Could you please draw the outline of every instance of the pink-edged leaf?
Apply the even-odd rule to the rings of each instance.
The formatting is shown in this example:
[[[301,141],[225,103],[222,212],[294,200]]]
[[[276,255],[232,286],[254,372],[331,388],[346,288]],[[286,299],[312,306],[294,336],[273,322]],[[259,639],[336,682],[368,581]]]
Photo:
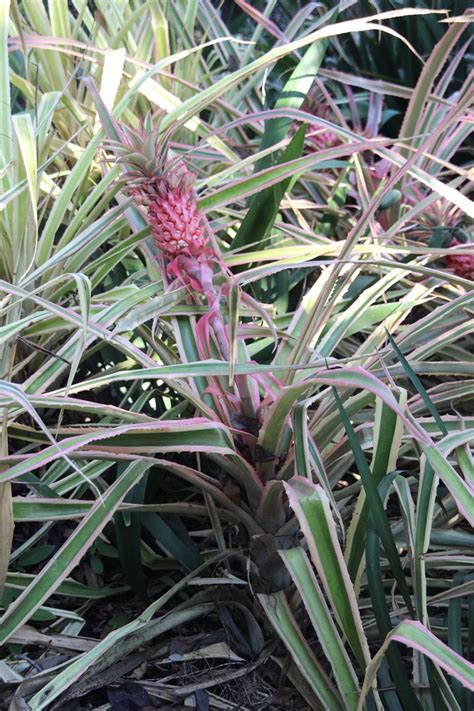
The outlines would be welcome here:
[[[436,473],[446,486],[453,498],[458,509],[470,524],[474,527],[474,489],[467,483],[461,477],[447,459],[434,444],[430,445],[420,442],[420,446],[426,458]]]
[[[84,328],[84,320],[82,315],[78,314],[75,310],[63,307],[39,296],[34,292],[30,292],[0,279],[0,291],[14,296],[21,300],[30,299],[49,312],[80,328]],[[92,333],[98,337],[105,340],[113,340],[112,333],[102,326],[89,320],[87,322],[87,329]],[[64,280],[65,276],[60,277]]]
[[[398,415],[412,436],[417,440],[426,444],[430,444],[431,440],[427,432],[414,422],[400,406],[390,388],[375,376],[363,368],[356,366],[354,367],[336,367],[319,371],[312,377],[293,385],[281,388],[280,393],[271,406],[260,433],[259,444],[268,452],[278,456],[282,433],[289,420],[290,415],[299,397],[318,385],[327,385],[331,386],[367,390],[379,398]],[[259,469],[261,475],[267,473],[273,464],[265,462]]]
[[[337,711],[341,711],[345,708],[339,695],[304,636],[300,627],[296,620],[284,592],[269,594],[260,594],[258,598],[270,622],[278,635],[289,651],[296,665],[310,686],[320,704],[312,707]]]
[[[254,309],[268,327],[274,340],[275,348],[277,348],[278,342],[278,333],[273,320],[262,305],[247,293],[240,290],[240,296],[242,303],[248,307],[251,312]]]
[[[111,518],[114,512],[132,486],[138,482],[150,465],[148,461],[143,462],[139,461],[131,464],[127,469],[106,492],[102,498],[97,500],[92,508],[59,550],[25,590],[8,608],[0,620],[0,645],[8,640],[12,633],[29,620],[32,614],[52,595],[62,582],[76,566],[90,546],[100,533]]]
[[[366,150],[381,149],[391,141],[379,140],[367,140],[363,142],[347,143],[306,156],[267,168],[254,174],[250,177],[241,178],[211,193],[200,198],[198,202],[200,209],[207,211],[226,205],[253,194],[278,183],[299,173],[303,173],[331,160],[338,159]]]
[[[142,413],[130,411],[117,406],[104,404],[77,398],[70,398],[66,396],[58,397],[47,395],[28,394],[27,399],[32,406],[37,408],[52,409],[61,409],[81,412],[86,413],[92,413],[101,417],[108,416],[119,418],[126,421],[136,422],[151,422],[153,418]],[[17,414],[16,407],[10,406],[9,411],[9,415]],[[0,406],[5,403],[0,393]]]
[[[347,711],[354,711],[357,704],[359,685],[353,663],[338,632],[324,595],[305,551],[300,547],[287,550],[281,550],[280,555],[299,593],[325,655],[330,665],[341,695],[345,702]]]
[[[35,470],[61,457],[91,446],[97,451],[120,452],[198,452],[217,454],[235,454],[230,436],[224,426],[200,417],[188,420],[170,421],[160,421],[151,423],[127,424],[85,432],[62,440],[36,454],[26,455],[20,463],[12,466],[0,473],[0,482],[11,480]],[[0,460],[5,464],[9,464],[9,457],[4,457]],[[94,446],[95,441],[102,443]]]
[[[367,669],[357,708],[357,711],[364,711],[367,694],[371,688],[389,645],[393,641],[397,641],[429,657],[433,662],[459,681],[464,686],[474,692],[474,665],[458,654],[432,634],[421,622],[405,620],[398,625],[387,637]]]
[[[430,95],[437,77],[452,50],[467,25],[453,24],[446,32],[436,46],[424,65],[408,105],[400,132],[400,138],[412,142],[422,126],[425,114],[423,110]],[[409,153],[408,149],[402,148],[401,152],[406,158]]]
[[[285,512],[283,499],[284,495],[284,491],[283,482],[276,480],[270,480],[265,486],[261,501],[256,513],[256,519],[266,532],[276,533],[281,526],[285,523]]]
[[[304,477],[294,477],[284,484],[290,505],[296,516],[307,544],[311,559],[322,582],[331,608],[340,628],[346,637],[361,668],[365,669],[370,661],[370,655],[366,638],[363,628],[353,586],[338,539],[335,523],[331,512],[329,500],[321,486],[314,484]]]

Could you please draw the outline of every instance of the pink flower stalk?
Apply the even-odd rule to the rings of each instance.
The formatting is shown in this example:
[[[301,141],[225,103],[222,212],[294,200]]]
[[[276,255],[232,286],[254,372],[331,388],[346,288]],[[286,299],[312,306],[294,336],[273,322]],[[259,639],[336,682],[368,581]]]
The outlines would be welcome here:
[[[342,141],[338,135],[330,129],[323,126],[315,121],[308,124],[306,135],[306,143],[309,150],[314,152],[340,145]],[[333,119],[333,113],[324,96],[320,91],[317,83],[313,83],[301,106],[301,110],[311,114],[316,118],[320,118],[324,120],[329,121]],[[290,130],[290,134],[295,133],[301,124],[295,120],[291,125]]]
[[[230,360],[229,338],[220,307],[222,289],[214,284],[215,269],[225,276],[225,266],[220,257],[214,250],[208,235],[204,218],[197,205],[197,196],[194,186],[195,176],[186,167],[182,161],[167,161],[166,156],[166,140],[155,131],[145,130],[138,131],[116,126],[121,140],[109,142],[113,151],[123,165],[127,180],[124,190],[130,194],[136,204],[145,209],[146,217],[158,252],[167,263],[166,268],[168,275],[188,287],[194,300],[199,301],[199,295],[203,296],[208,306],[208,312],[199,321],[196,336],[199,353],[210,352],[208,334],[210,325],[221,356],[226,361]],[[236,375],[235,384],[238,394],[236,398],[244,416],[255,417],[256,406],[248,389],[245,376]]]
[[[131,189],[132,196],[137,203],[147,208],[147,219],[158,251],[170,261],[167,267],[167,273],[195,291],[204,295],[209,305],[209,319],[223,358],[227,360],[229,356],[228,340],[222,318],[219,311],[220,295],[214,286],[213,262],[218,261],[205,234],[202,215],[197,207],[197,196],[193,186],[194,177],[180,161],[174,171],[170,169],[161,176]]]
[[[229,360],[229,342],[220,310],[220,292],[214,287],[214,265],[223,266],[211,247],[205,230],[203,217],[197,206],[197,196],[194,186],[195,176],[186,167],[182,161],[168,162],[163,155],[164,151],[157,134],[123,129],[123,143],[113,145],[118,158],[126,167],[128,182],[126,188],[136,204],[145,208],[147,220],[158,252],[168,261],[167,274],[191,288],[194,294],[203,294],[209,306],[208,320],[211,325],[222,356],[225,360]]]
[[[331,148],[341,144],[341,139],[337,134],[330,129],[322,129],[317,124],[313,123],[308,125],[307,137],[307,141],[310,145],[313,151],[318,151]],[[322,116],[320,117],[324,118],[326,117]]]
[[[341,144],[341,139],[335,132],[330,129],[323,127],[316,122],[308,124],[308,128],[306,134],[306,143],[310,151],[314,152],[333,147],[337,145]],[[331,115],[330,109],[322,104],[312,107],[311,113],[315,116],[329,121]],[[294,120],[290,128],[290,133],[293,134],[299,129],[300,122]],[[305,110],[303,105],[301,110]]]
[[[464,278],[474,280],[474,248],[471,244],[472,249],[470,254],[456,254],[455,250],[450,254],[447,255],[446,260],[447,267],[453,270],[455,274]],[[454,238],[450,244],[450,248],[460,245],[466,247],[467,245]]]

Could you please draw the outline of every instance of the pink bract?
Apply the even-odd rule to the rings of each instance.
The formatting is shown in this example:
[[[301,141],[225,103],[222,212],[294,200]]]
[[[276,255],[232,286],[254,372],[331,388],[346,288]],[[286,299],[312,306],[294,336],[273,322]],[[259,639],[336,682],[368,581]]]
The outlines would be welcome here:
[[[474,248],[471,244],[472,249],[470,254],[456,254],[454,249],[453,253],[447,255],[446,260],[447,266],[455,272],[455,274],[464,278],[474,280]],[[466,245],[454,238],[449,247],[455,247],[459,245],[466,247]]]

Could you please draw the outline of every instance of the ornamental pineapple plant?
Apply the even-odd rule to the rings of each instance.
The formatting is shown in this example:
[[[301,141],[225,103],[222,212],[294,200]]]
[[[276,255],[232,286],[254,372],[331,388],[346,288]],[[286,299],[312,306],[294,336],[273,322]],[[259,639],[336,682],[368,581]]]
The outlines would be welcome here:
[[[166,271],[169,277],[189,287],[191,293],[204,295],[209,307],[209,320],[222,357],[227,361],[229,357],[229,341],[220,311],[220,293],[214,283],[214,268],[225,270],[222,261],[211,246],[204,219],[197,206],[197,196],[194,186],[195,176],[186,166],[182,160],[174,160],[167,157],[166,143],[160,138],[159,129],[148,130],[144,128],[135,131],[127,127],[120,127],[121,141],[111,141],[110,146],[125,170],[127,182],[124,188],[138,207],[144,208],[146,216],[158,255],[166,262]]]
[[[464,435],[465,419],[453,416],[454,406],[463,412],[467,386],[462,378],[462,370],[457,377],[445,382],[446,355],[456,376],[457,360],[463,360],[463,339],[456,324],[468,329],[469,308],[462,301],[455,317],[455,327],[449,331],[451,301],[464,298],[465,284],[457,284],[447,270],[439,271],[426,285],[411,267],[424,266],[423,258],[415,256],[413,263],[404,260],[403,271],[387,260],[401,260],[408,255],[396,251],[398,235],[387,236],[391,250],[385,263],[372,265],[364,254],[353,255],[363,276],[379,279],[377,295],[362,286],[363,294],[343,292],[337,288],[343,282],[336,276],[339,265],[336,258],[326,264],[315,263],[323,278],[296,309],[291,321],[279,321],[275,339],[280,339],[277,355],[253,348],[250,353],[261,363],[259,368],[241,366],[251,359],[245,354],[246,338],[252,347],[265,339],[270,331],[260,324],[249,324],[248,312],[242,314],[242,324],[233,310],[232,338],[240,338],[237,372],[253,369],[254,375],[247,376],[257,406],[258,418],[246,419],[235,386],[229,384],[226,374],[227,363],[201,362],[201,370],[195,368],[199,359],[207,358],[203,336],[208,325],[209,340],[215,342],[207,349],[212,356],[226,360],[227,328],[219,302],[226,297],[227,277],[204,216],[199,213],[193,177],[182,162],[172,160],[150,131],[141,133],[138,150],[122,135],[113,137],[118,141],[117,156],[120,159],[119,151],[123,146],[124,191],[131,195],[147,219],[158,252],[162,276],[142,290],[134,281],[135,267],[140,275],[142,251],[136,240],[132,241],[137,252],[129,269],[129,259],[111,276],[104,268],[105,276],[92,280],[96,287],[89,334],[84,326],[84,340],[80,339],[82,323],[71,334],[71,321],[88,314],[87,297],[77,304],[77,288],[64,291],[64,276],[71,264],[61,250],[66,242],[71,245],[75,272],[83,268],[91,275],[90,246],[96,248],[93,237],[100,241],[101,249],[95,252],[114,264],[114,250],[122,250],[123,236],[129,237],[123,217],[131,214],[128,201],[124,205],[114,206],[116,190],[105,196],[111,205],[111,221],[118,211],[122,218],[115,233],[104,234],[103,214],[95,223],[87,213],[84,221],[83,190],[93,187],[92,207],[94,196],[102,198],[110,183],[106,174],[102,177],[103,182],[96,185],[96,163],[91,164],[92,180],[84,180],[84,159],[74,165],[67,149],[64,164],[73,166],[58,202],[55,194],[48,195],[45,213],[53,204],[53,225],[41,226],[43,270],[33,274],[30,283],[34,290],[44,283],[54,304],[56,314],[64,304],[72,308],[66,312],[63,308],[60,328],[57,319],[47,327],[40,323],[39,338],[36,324],[24,334],[71,359],[77,353],[84,365],[74,378],[67,373],[68,383],[57,375],[69,368],[69,361],[37,354],[33,363],[28,356],[21,370],[26,374],[24,392],[27,395],[40,394],[36,401],[44,412],[51,427],[55,426],[54,408],[71,408],[73,413],[86,406],[93,413],[85,418],[75,414],[72,427],[63,427],[61,437],[78,437],[77,423],[83,422],[82,436],[89,443],[87,450],[75,453],[81,463],[98,468],[99,482],[105,501],[98,501],[84,521],[95,526],[94,537],[100,536],[106,522],[105,514],[121,515],[118,486],[122,496],[128,486],[133,486],[146,465],[153,469],[149,478],[156,482],[163,470],[193,485],[186,492],[186,501],[176,503],[183,517],[189,516],[189,500],[204,503],[200,491],[220,507],[216,510],[202,506],[199,514],[211,518],[216,540],[224,555],[232,554],[231,569],[241,576],[235,595],[242,602],[250,580],[248,597],[254,592],[260,592],[264,581],[270,594],[259,594],[261,604],[296,664],[303,658],[307,685],[312,683],[317,699],[311,708],[362,708],[364,693],[369,693],[372,665],[367,652],[373,655],[387,636],[396,633],[398,641],[410,643],[409,631],[415,632],[416,656],[426,643],[452,669],[457,670],[457,680],[467,679],[467,667],[445,643],[446,605],[455,605],[462,599],[454,595],[463,594],[460,586],[456,593],[451,580],[453,566],[465,564],[452,556],[453,528],[458,536],[467,534],[462,513],[455,514],[456,497],[447,495],[450,485],[457,496],[464,495],[467,485],[466,451],[443,474],[436,492],[438,477],[431,475],[420,456],[420,448],[412,446],[410,432],[416,437],[423,433],[409,429],[415,420],[409,418],[404,433],[380,401],[380,393],[393,405],[395,396],[400,404],[398,419],[406,418],[406,400],[403,391],[394,386],[400,376],[400,363],[387,353],[385,327],[396,335],[406,357],[414,361],[421,377],[436,399],[437,406],[459,442]],[[363,575],[360,588],[349,574],[360,569],[357,567],[364,555],[365,517],[359,516],[361,508],[352,508],[364,482],[352,476],[353,464],[348,440],[344,437],[329,385],[343,389],[365,455],[374,452],[373,478],[392,480],[387,516],[377,517],[392,527],[397,535],[397,549],[390,563],[385,547],[374,541],[374,532],[371,526],[371,563],[366,569],[372,578],[367,582]],[[38,593],[45,590],[49,575],[49,594],[55,592],[77,562],[79,545],[74,549],[84,527],[78,526],[73,532],[68,521],[64,535],[63,524],[59,523],[59,537],[66,538],[59,565],[52,569],[48,566],[31,578],[19,604],[11,604],[4,624],[3,639],[8,639],[21,623],[29,621],[35,608],[42,604]],[[31,447],[29,425],[23,426],[24,416],[7,431],[10,448],[4,453],[20,455],[23,463],[11,462],[19,478],[19,466],[28,477],[34,465],[40,470],[41,477],[54,487],[68,484],[69,470],[64,465],[60,472],[55,461],[52,468],[45,467],[35,444]],[[93,498],[79,479],[80,489],[72,481],[69,489],[57,493],[70,492],[74,498],[70,503],[61,498],[36,500],[36,483],[30,484],[32,500],[13,502],[16,516],[33,503],[30,519],[47,505],[48,527],[53,519],[76,518],[79,503],[82,511],[88,511]],[[154,323],[152,325],[149,299],[162,298],[163,283],[167,274],[175,283],[185,284],[188,315],[178,318],[160,310],[159,318],[167,342],[161,351],[154,347]],[[113,668],[114,659],[124,659],[122,646],[126,634],[129,653],[143,648],[143,639],[130,629],[154,633],[158,625],[150,624],[151,614],[138,617],[131,627],[128,624],[94,649],[95,661]],[[126,333],[126,337],[115,339],[124,355],[109,361],[118,367],[108,369],[109,359],[96,367],[109,371],[105,374],[108,383],[107,398],[100,398],[109,405],[117,399],[121,409],[109,410],[93,402],[80,402],[68,397],[69,383],[73,383],[76,391],[93,400],[88,393],[104,387],[103,376],[94,377],[98,351],[102,355],[110,350],[111,333],[108,328],[117,324],[117,333]],[[72,660],[49,684],[47,676],[30,708],[42,708],[51,702],[50,691],[58,695],[80,673],[78,666],[93,675],[104,670],[93,662],[90,653]],[[411,660],[404,650],[400,680],[400,667],[396,679],[401,708],[416,708],[404,695],[411,688],[427,703],[430,693],[419,657],[414,665],[412,680]],[[410,603],[403,603],[403,587],[399,581],[394,585],[392,569],[397,577],[396,561],[401,556],[405,571],[409,570],[419,620],[431,625],[439,640],[429,636],[429,631],[406,618]],[[363,247],[367,229],[352,209],[338,212],[338,235],[347,239],[346,227],[354,229],[352,236]],[[322,178],[321,204],[325,206],[324,196],[330,194],[338,175],[321,176],[319,169],[312,176],[307,192],[306,180],[298,180],[293,189],[296,197],[316,196],[314,179]],[[115,305],[113,313],[109,312],[106,292],[111,283],[116,287],[126,277],[126,292],[134,295]],[[387,678],[386,668],[380,677],[379,695],[387,700],[387,708],[398,705],[392,680]],[[417,394],[408,402],[414,418],[423,424],[430,413]],[[124,536],[127,555],[140,564],[142,543],[130,536]],[[147,398],[161,387],[161,366],[171,365],[166,371],[174,379],[157,395],[157,406],[149,406]],[[359,157],[368,164],[368,170],[361,173],[361,182],[383,167],[368,151]],[[210,131],[228,121],[227,107],[212,103],[212,117],[216,111],[218,120],[211,119]],[[67,618],[43,625],[48,631],[65,632],[80,621]],[[131,96],[125,116],[139,116],[146,103]],[[259,586],[254,585],[252,570],[247,574],[247,540],[252,544],[252,565],[258,568]],[[22,691],[30,685],[30,665],[23,666],[24,660],[16,660],[26,671],[25,684],[20,684],[17,701],[22,705]],[[94,112],[85,111],[91,122],[91,134],[81,133],[81,147],[85,142],[84,135],[91,135],[92,149],[98,144],[98,135],[92,131]],[[292,257],[293,241],[277,236],[276,245],[286,247],[286,255]],[[174,447],[172,457],[154,458],[164,443]],[[390,314],[386,322],[373,321],[373,306]],[[410,204],[405,191],[409,192],[414,179],[406,178],[401,213]],[[419,539],[412,556],[410,540],[413,518]],[[46,402],[51,385],[57,393],[61,385],[67,385],[63,395]],[[430,596],[430,589],[438,595],[442,581],[444,601],[438,607]],[[15,196],[19,214],[28,197],[26,190]],[[133,378],[133,389],[122,399],[122,381]],[[468,249],[447,248],[449,257],[464,257]],[[131,468],[114,470],[121,456],[131,460]],[[202,608],[193,611],[194,598],[190,595],[185,613],[192,611],[201,620]],[[301,266],[298,254],[287,266],[293,275]],[[246,527],[247,539],[235,535],[235,521]],[[210,585],[208,599],[216,612],[216,586]],[[256,149],[255,135],[245,139],[246,153]],[[57,117],[60,132],[69,114],[61,108]],[[17,404],[8,402],[10,423],[16,419]],[[368,204],[377,184],[367,179]],[[312,244],[315,236],[307,228],[299,233]],[[353,536],[344,536],[353,519],[358,524]],[[112,435],[93,452],[97,436]],[[435,527],[434,551],[429,548],[430,527]],[[223,537],[218,522],[214,523],[222,510],[233,517],[222,516]],[[135,65],[127,59],[126,86]],[[242,203],[234,210],[233,224],[239,223]],[[45,71],[37,76],[41,92],[49,91],[43,84]],[[147,492],[144,504],[157,503],[153,492]],[[59,275],[58,291],[51,290],[52,275]],[[81,237],[74,225],[93,227]],[[197,385],[190,367],[205,375]],[[286,223],[292,220],[290,208],[281,208]],[[26,127],[27,116],[14,117],[19,120],[17,128]],[[160,576],[159,587],[169,585],[169,575]],[[358,367],[343,367],[354,354]],[[418,213],[405,218],[409,224],[417,224]],[[387,372],[381,368],[380,357],[389,359]],[[49,176],[62,187],[62,173]],[[334,285],[323,280],[334,269]],[[127,431],[127,441],[116,440],[115,435]],[[380,614],[380,605],[385,605],[389,623]],[[199,81],[197,98],[209,79]],[[244,181],[248,176],[243,164],[238,171]],[[182,344],[182,336],[190,334],[188,349]],[[19,305],[6,303],[10,316]],[[392,654],[386,665],[397,671]],[[400,507],[406,512],[406,525],[399,517]],[[111,457],[105,464],[111,468],[103,476],[104,457]],[[73,188],[74,184],[82,188],[76,201]],[[427,497],[417,497],[420,482]],[[23,606],[23,601],[34,598],[34,606]],[[383,388],[383,380],[388,376],[391,389]],[[152,26],[142,14],[144,30]],[[172,497],[180,496],[180,486],[173,489]],[[132,313],[132,318],[120,323],[119,318]],[[169,606],[165,612],[165,624],[170,622]],[[278,562],[286,563],[277,578]],[[374,593],[375,618],[369,594]],[[449,685],[443,680],[443,694],[449,692]],[[447,166],[450,156],[443,153],[443,164]],[[51,248],[52,263],[48,263],[46,252]],[[374,408],[368,394],[378,397]],[[252,446],[246,449],[240,445],[246,439]],[[368,682],[360,689],[366,669]],[[180,438],[177,445],[172,434],[178,431]],[[34,529],[31,545],[39,541]],[[55,702],[57,708],[64,707],[64,699]],[[95,328],[97,323],[107,325],[107,330]],[[15,367],[14,378],[19,380],[20,369]],[[355,281],[350,273],[344,272],[348,281]],[[44,66],[42,54],[34,58]],[[31,144],[36,142],[35,132],[31,131]],[[392,631],[392,625],[400,619],[404,620]],[[313,568],[308,559],[308,550],[314,560]],[[27,41],[40,42],[42,37],[30,38]],[[293,676],[298,689],[304,685]],[[83,240],[79,251],[76,235]],[[153,616],[159,611],[154,599]],[[380,255],[384,255],[384,242],[381,241]],[[283,576],[288,571],[293,585]],[[45,249],[48,233],[52,243]],[[206,556],[212,552],[204,542]],[[221,332],[221,347],[215,334]],[[153,596],[159,591],[153,586],[150,591]],[[444,280],[450,281],[449,289],[444,288]],[[299,602],[295,594],[297,588],[301,593]],[[259,225],[251,237],[258,237]],[[53,414],[42,406],[51,405]],[[14,320],[6,321],[7,331]],[[141,372],[132,372],[135,363]],[[150,47],[140,36],[140,44]],[[306,294],[306,284],[298,291]],[[307,621],[310,614],[314,631]],[[233,478],[234,489],[229,484],[229,477]],[[446,528],[446,541],[440,542]],[[8,146],[8,135],[1,140]],[[140,378],[147,378],[141,389]],[[135,33],[136,27],[130,23],[130,30]],[[19,493],[25,492],[23,480]],[[456,701],[448,707],[459,708]],[[129,516],[141,516],[137,510]],[[203,166],[206,176],[210,166]],[[45,301],[36,305],[42,310]],[[88,345],[81,357],[84,342]],[[463,466],[466,467],[466,478],[463,478]],[[175,575],[182,577],[178,566]],[[143,421],[145,410],[150,416]],[[26,292],[35,298],[35,291]],[[242,303],[248,294],[241,294]],[[124,443],[128,450],[125,454],[122,447]],[[19,152],[17,164],[22,165]],[[87,151],[92,162],[92,150]],[[217,590],[227,590],[223,584]],[[317,636],[322,644],[314,643]],[[330,369],[325,368],[326,357]],[[134,178],[137,161],[139,168]],[[13,650],[8,663],[12,663]]]
[[[213,243],[210,229],[197,206],[197,195],[194,187],[195,175],[180,161],[169,157],[165,140],[157,128],[137,131],[114,123],[107,144],[124,169],[125,177],[122,189],[144,213],[161,263],[171,279],[189,288],[189,297],[198,303],[204,297],[209,310],[198,322],[196,330],[198,347],[203,360],[211,350],[202,346],[208,332],[206,326],[210,325],[222,360],[230,361],[230,344],[227,329],[220,309],[222,297],[229,289],[230,276]],[[277,550],[290,547],[294,532],[293,515],[285,498],[283,484],[278,474],[283,462],[261,445],[261,431],[272,416],[265,414],[277,398],[281,382],[271,375],[272,388],[257,376],[236,375],[233,384],[222,378],[218,409],[221,421],[231,429],[237,458],[234,469],[241,488],[244,511],[242,534],[249,541],[250,567],[254,588],[261,591],[281,590],[289,585],[289,577]],[[242,300],[248,304],[256,304],[248,294],[241,293]],[[89,87],[99,107],[103,108],[91,82]],[[216,275],[224,285],[216,284]]]

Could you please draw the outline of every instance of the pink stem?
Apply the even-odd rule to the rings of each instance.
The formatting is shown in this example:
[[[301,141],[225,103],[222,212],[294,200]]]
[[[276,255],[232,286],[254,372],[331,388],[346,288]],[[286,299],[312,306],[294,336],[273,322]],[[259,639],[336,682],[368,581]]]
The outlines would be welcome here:
[[[225,327],[224,321],[220,312],[220,292],[217,291],[214,285],[214,274],[211,266],[209,262],[199,262],[196,258],[180,255],[178,258],[180,268],[193,280],[198,282],[207,301],[209,308],[209,321],[222,357],[226,361],[230,362],[230,348],[229,339]],[[247,380],[245,376],[236,376],[235,381],[240,397],[244,414],[254,417],[255,415],[254,408],[251,396],[249,392]]]

